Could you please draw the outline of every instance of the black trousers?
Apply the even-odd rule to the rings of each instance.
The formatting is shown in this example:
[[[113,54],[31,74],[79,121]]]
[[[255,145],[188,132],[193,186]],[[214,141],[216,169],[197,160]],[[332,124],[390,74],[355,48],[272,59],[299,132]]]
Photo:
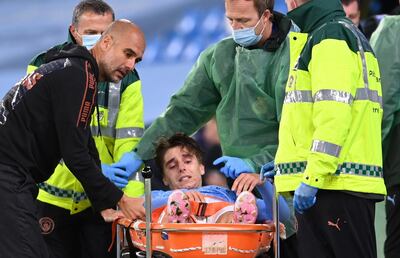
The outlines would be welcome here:
[[[95,213],[91,208],[87,209],[71,216],[70,211],[59,207],[38,201],[39,220],[42,228],[42,234],[45,240],[52,258],[116,258],[115,245],[112,251],[108,252],[108,248],[111,243],[112,237],[111,231],[112,227],[111,223],[106,223],[99,213]]]
[[[388,189],[388,195],[386,199],[386,234],[387,236],[384,244],[384,248],[385,258],[396,258],[400,257],[400,197],[400,185],[396,185]]]
[[[297,233],[299,257],[304,258],[376,258],[377,256],[374,222],[375,212],[375,201],[358,197],[339,191],[329,191],[319,190],[317,194],[317,200],[315,205],[302,214],[296,213],[296,217],[298,222],[298,231]]]
[[[0,164],[0,258],[48,258],[49,255],[39,227],[36,211],[35,201],[38,191],[35,183],[30,175],[17,168],[14,168]]]

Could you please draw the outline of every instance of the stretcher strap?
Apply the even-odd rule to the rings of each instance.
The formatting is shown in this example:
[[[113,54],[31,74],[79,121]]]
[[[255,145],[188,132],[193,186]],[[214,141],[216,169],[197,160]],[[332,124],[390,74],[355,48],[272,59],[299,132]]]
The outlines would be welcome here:
[[[191,215],[205,217],[209,217],[215,214],[220,210],[228,206],[232,206],[232,203],[220,201],[211,203],[203,203],[192,201],[190,201],[191,209]],[[162,213],[166,208],[166,206],[163,206],[152,211],[152,221],[158,221]]]
[[[135,223],[134,222],[130,223],[130,225],[126,228],[124,229],[127,229],[126,234],[125,233],[127,240],[129,249],[130,257],[131,258],[136,258],[135,249],[134,245],[133,244],[130,232],[131,226],[131,225]]]
[[[222,202],[204,203],[200,202],[190,201],[192,214],[196,216],[207,217],[214,215],[216,213],[223,208],[224,208],[233,204],[232,203],[226,202]]]

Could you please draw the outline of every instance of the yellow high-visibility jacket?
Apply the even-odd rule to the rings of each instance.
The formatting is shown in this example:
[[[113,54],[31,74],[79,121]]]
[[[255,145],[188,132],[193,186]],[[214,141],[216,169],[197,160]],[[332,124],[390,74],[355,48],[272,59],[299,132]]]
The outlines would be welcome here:
[[[386,194],[382,173],[381,132],[382,108],[382,96],[378,63],[367,40],[345,17],[339,2],[331,1],[313,0],[287,13],[301,29],[303,33],[292,33],[290,45],[291,55],[291,69],[286,89],[279,134],[279,145],[275,160],[277,173],[276,184],[278,192],[294,191],[301,182],[320,189],[341,190],[363,193]]]

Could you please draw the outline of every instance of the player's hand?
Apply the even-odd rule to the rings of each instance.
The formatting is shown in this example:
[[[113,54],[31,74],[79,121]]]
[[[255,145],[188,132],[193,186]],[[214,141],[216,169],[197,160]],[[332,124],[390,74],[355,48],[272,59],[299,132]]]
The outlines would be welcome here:
[[[242,192],[247,191],[251,192],[257,185],[262,185],[263,182],[260,179],[258,174],[254,173],[241,173],[235,180],[232,186],[232,191],[235,191],[238,195]]]
[[[205,202],[205,198],[204,195],[197,191],[189,191],[185,192],[186,195],[189,199],[189,201],[201,202]]]

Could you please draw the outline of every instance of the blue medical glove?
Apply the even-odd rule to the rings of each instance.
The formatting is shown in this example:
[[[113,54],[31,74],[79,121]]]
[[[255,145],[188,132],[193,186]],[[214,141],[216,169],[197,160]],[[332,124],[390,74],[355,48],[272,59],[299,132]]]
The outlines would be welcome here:
[[[251,173],[254,171],[253,170],[249,164],[245,161],[244,160],[239,158],[226,156],[222,156],[214,161],[213,164],[216,165],[225,162],[225,166],[220,169],[221,172],[227,177],[233,178],[234,179],[238,177],[241,173]]]
[[[274,177],[276,173],[274,169],[274,160],[271,161],[265,164],[261,167],[261,173],[263,174],[264,178],[274,178]]]
[[[293,203],[294,201],[294,206],[295,210],[301,214],[306,210],[313,206],[316,202],[316,194],[318,190],[319,189],[308,185],[304,183],[300,183],[302,184],[295,190],[294,198]]]
[[[106,164],[102,164],[101,166],[103,174],[118,187],[120,188],[124,188],[128,183],[128,181],[129,173],[119,168],[111,167],[112,166]]]
[[[132,151],[124,154],[121,158],[117,163],[111,164],[112,167],[117,168],[123,169],[127,172],[129,173],[129,177],[130,177],[136,173],[139,169],[143,163],[142,159],[138,156],[136,152]]]

